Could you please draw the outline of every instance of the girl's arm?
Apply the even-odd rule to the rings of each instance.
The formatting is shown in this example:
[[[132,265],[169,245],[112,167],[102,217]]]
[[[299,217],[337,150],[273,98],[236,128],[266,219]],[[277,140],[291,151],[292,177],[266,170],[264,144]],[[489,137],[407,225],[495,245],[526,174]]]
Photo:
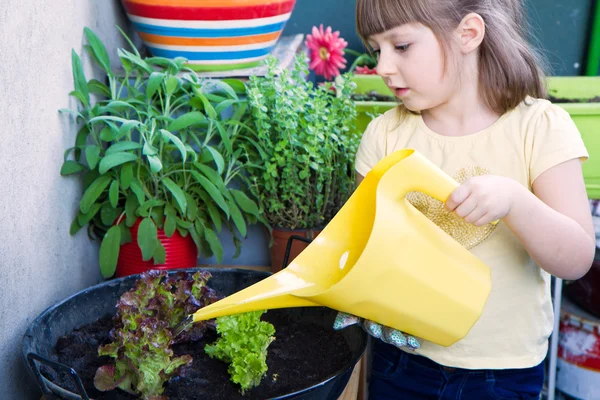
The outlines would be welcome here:
[[[563,279],[573,280],[578,279],[587,273],[593,261],[595,252],[595,234],[589,205],[579,159],[574,159],[555,166],[542,173],[533,183],[533,193],[514,180],[498,176],[482,176],[471,178],[454,191],[446,203],[446,207],[467,221],[479,226],[495,220],[501,219],[518,238],[537,264],[551,274]]]
[[[553,275],[565,279],[578,279],[588,272],[594,259],[595,249],[595,233],[581,168],[580,160],[574,159],[558,165],[541,174],[533,183],[533,194],[515,182],[513,200],[509,211],[503,221],[519,239],[529,253],[539,266]]]

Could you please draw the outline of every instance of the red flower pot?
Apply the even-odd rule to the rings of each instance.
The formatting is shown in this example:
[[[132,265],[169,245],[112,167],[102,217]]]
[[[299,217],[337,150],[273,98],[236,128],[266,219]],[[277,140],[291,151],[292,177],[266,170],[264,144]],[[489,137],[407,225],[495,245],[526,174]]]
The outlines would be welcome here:
[[[167,237],[163,230],[157,229],[158,239],[164,247],[166,252],[165,264],[154,264],[153,258],[144,262],[137,240],[138,229],[141,219],[138,219],[134,225],[130,228],[132,241],[121,246],[117,263],[116,272],[116,277],[120,277],[142,273],[150,269],[160,269],[164,270],[184,268],[192,268],[197,266],[198,250],[190,234],[184,238],[176,229],[172,237]]]

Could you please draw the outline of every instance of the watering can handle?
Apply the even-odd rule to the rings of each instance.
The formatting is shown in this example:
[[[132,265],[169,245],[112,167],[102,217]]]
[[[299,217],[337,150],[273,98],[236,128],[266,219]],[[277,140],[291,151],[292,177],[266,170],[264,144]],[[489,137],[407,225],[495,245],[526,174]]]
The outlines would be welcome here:
[[[395,196],[403,198],[410,192],[415,191],[422,192],[444,203],[446,202],[452,193],[459,185],[459,183],[426,158],[420,153],[412,149],[404,149],[395,152],[382,160],[373,169],[369,174],[373,174],[375,182],[378,177],[381,181],[386,180],[391,180],[394,185],[384,185],[382,186],[393,187],[399,192]],[[494,221],[490,224],[495,225],[500,221]]]
[[[404,198],[409,192],[416,191],[422,192],[442,202],[446,202],[450,195],[459,185],[456,181],[444,172],[420,153],[412,149],[403,149],[393,153],[383,159],[369,172],[365,178],[371,180],[374,186],[385,181],[390,180],[394,184],[382,186],[393,188],[396,193],[392,197],[400,197]]]

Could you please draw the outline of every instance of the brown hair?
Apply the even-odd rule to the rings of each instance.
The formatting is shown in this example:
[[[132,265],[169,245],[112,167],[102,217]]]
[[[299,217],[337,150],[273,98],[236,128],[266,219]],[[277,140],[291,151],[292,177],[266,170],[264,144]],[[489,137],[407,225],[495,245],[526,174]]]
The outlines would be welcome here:
[[[525,37],[527,30],[525,23],[522,0],[357,0],[356,13],[356,22],[358,34],[368,48],[367,40],[371,35],[378,34],[407,23],[419,23],[431,29],[440,41],[447,56],[449,50],[451,33],[468,13],[478,13],[486,24],[485,36],[479,50],[479,75],[481,95],[491,109],[502,114],[514,108],[529,96],[537,98],[546,98],[543,69],[544,62],[529,45]]]

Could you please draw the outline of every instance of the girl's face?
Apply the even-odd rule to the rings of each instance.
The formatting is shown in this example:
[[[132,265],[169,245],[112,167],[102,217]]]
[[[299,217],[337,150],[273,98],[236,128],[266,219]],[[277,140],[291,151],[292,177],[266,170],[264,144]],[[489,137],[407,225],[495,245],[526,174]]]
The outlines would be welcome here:
[[[368,41],[378,56],[377,73],[383,78],[388,86],[410,111],[419,112],[437,107],[447,102],[458,88],[458,81],[452,63],[444,62],[444,54],[441,45],[432,30],[419,23],[412,23],[397,27],[385,32],[371,36]]]

